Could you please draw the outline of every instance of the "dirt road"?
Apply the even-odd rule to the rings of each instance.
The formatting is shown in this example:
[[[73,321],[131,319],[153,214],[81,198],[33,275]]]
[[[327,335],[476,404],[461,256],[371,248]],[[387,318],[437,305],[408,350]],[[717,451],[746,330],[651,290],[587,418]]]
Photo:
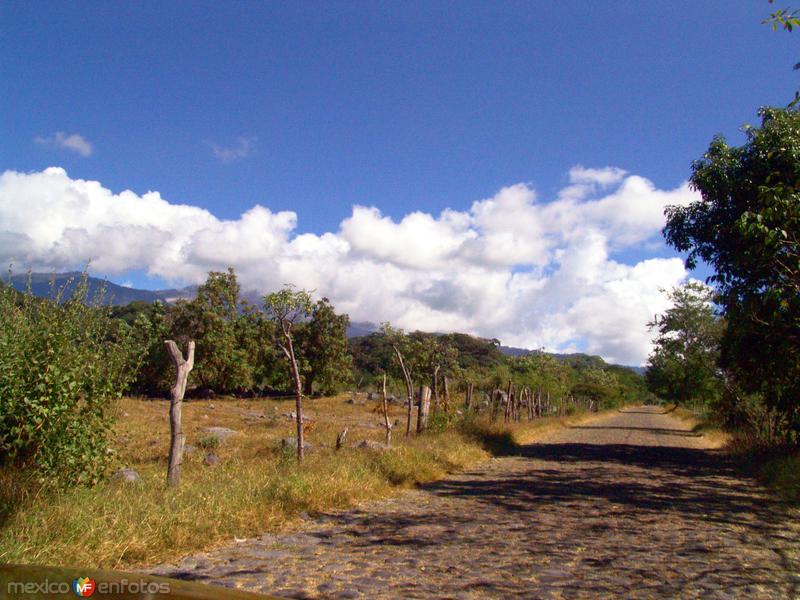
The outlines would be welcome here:
[[[636,408],[563,430],[525,449],[522,456],[496,458],[477,470],[352,511],[328,515],[309,521],[301,533],[265,536],[152,571],[161,574],[297,598],[689,598],[800,598],[800,530],[796,515],[753,482],[737,477],[728,463],[680,421],[653,408]]]

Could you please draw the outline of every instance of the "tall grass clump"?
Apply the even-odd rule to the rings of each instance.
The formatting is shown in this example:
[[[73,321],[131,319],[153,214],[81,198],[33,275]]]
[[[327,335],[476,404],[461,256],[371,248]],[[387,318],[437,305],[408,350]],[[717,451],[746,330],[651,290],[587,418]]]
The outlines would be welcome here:
[[[132,329],[120,321],[111,319],[108,308],[100,305],[101,298],[89,299],[88,294],[88,277],[84,274],[68,300],[61,302],[63,294],[56,291],[52,300],[36,298],[30,293],[21,294],[8,285],[0,284],[0,466],[60,484],[92,484],[98,480],[106,464],[106,442],[111,420],[110,403],[119,397],[133,375],[138,352]]]

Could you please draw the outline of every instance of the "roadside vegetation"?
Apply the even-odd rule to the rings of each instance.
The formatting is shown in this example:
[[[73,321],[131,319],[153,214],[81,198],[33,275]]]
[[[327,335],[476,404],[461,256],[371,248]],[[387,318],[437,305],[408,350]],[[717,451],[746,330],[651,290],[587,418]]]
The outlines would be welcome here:
[[[285,526],[303,513],[339,508],[439,478],[499,453],[506,453],[567,418],[646,399],[645,379],[630,369],[609,365],[598,357],[579,355],[558,358],[539,352],[517,357],[503,356],[498,342],[460,334],[405,333],[386,324],[380,332],[347,340],[348,315],[338,314],[327,299],[314,300],[308,292],[288,288],[265,297],[260,307],[243,300],[234,271],[210,274],[193,301],[108,307],[101,294],[91,298],[85,277],[69,300],[36,298],[0,284],[0,562],[44,563],[120,567],[156,562]],[[166,485],[167,460],[171,446],[170,403],[167,399],[176,373],[165,347],[165,340],[197,344],[181,418],[186,446],[179,485]]]
[[[348,394],[308,401],[310,447],[302,464],[297,462],[293,450],[282,446],[281,440],[293,434],[293,400],[223,398],[188,402],[184,408],[188,444],[195,447],[184,458],[182,486],[173,489],[165,485],[164,472],[169,435],[168,401],[126,398],[116,403],[117,421],[111,446],[118,464],[136,469],[142,479],[134,484],[108,478],[91,487],[80,485],[58,488],[35,486],[21,472],[4,470],[0,476],[0,498],[15,509],[6,513],[0,531],[0,562],[9,562],[126,568],[176,559],[183,555],[286,527],[309,513],[330,510],[397,493],[399,489],[429,482],[487,459],[494,453],[514,452],[517,444],[529,442],[540,434],[582,416],[554,417],[516,423],[491,422],[488,417],[461,418],[447,429],[400,440],[389,450],[356,447],[365,439],[377,444],[382,438],[377,401],[367,401],[359,395],[353,405]],[[220,441],[202,430],[206,426],[225,427],[237,432]],[[351,443],[338,451],[333,448],[338,431],[349,426]],[[403,420],[405,408],[392,405],[391,419]],[[203,462],[210,451],[220,459],[218,464],[209,467]]]
[[[715,270],[706,285],[693,281],[671,292],[672,307],[650,325],[659,332],[655,349],[650,358],[646,378],[650,391],[667,401],[683,406],[690,405],[707,420],[731,434],[730,448],[766,482],[778,488],[786,498],[799,500],[800,482],[800,112],[796,109],[761,109],[761,127],[746,126],[747,142],[740,147],[731,147],[721,138],[714,138],[706,154],[694,164],[691,182],[702,198],[688,206],[667,208],[666,242],[686,254],[689,268],[701,260]]]

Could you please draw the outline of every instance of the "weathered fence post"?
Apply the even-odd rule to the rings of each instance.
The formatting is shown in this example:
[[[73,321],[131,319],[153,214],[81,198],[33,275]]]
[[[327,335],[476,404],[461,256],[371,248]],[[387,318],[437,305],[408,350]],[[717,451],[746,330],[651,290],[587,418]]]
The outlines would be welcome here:
[[[188,344],[186,360],[183,356],[176,343],[172,340],[165,340],[165,346],[176,369],[176,381],[171,390],[170,415],[170,428],[171,436],[167,480],[169,486],[178,486],[181,478],[181,468],[184,445],[184,435],[182,431],[182,421],[181,408],[189,374],[193,368],[194,362],[195,342],[191,340]]]
[[[449,392],[448,379],[446,375],[443,378],[443,385],[444,403],[444,407],[445,413],[449,413]]]
[[[384,423],[386,431],[386,445],[389,446],[391,445],[391,435],[392,425],[390,422],[388,411],[388,406],[386,390],[386,374],[383,375],[382,394],[382,399],[384,419]]]
[[[466,386],[465,397],[465,412],[470,411],[472,402],[473,385],[471,382],[467,382]]]
[[[430,408],[431,390],[428,386],[422,386],[419,391],[419,407],[417,423],[417,433],[422,433],[427,427]]]
[[[341,449],[344,445],[348,433],[348,429],[347,427],[337,435],[335,449],[337,451]]]
[[[506,396],[506,403],[504,415],[504,421],[508,422],[510,418],[512,406],[512,396],[513,384],[511,380],[508,381]]]
[[[436,365],[433,371],[431,383],[431,387],[433,396],[433,411],[435,414],[438,410],[440,397],[439,399],[438,381],[439,377],[438,376],[440,370],[440,366]]]

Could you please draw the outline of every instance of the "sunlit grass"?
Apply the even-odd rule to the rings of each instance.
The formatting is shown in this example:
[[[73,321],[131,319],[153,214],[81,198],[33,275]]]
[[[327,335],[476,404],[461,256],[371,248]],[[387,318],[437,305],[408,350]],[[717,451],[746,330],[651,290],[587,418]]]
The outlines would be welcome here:
[[[287,415],[294,407],[289,401],[225,399],[185,403],[184,420],[188,444],[197,445],[207,434],[200,429],[207,426],[229,427],[239,432],[211,449],[221,460],[214,468],[203,465],[205,450],[199,447],[185,456],[181,487],[172,490],[165,485],[169,431],[166,401],[121,400],[113,444],[118,466],[135,467],[143,481],[132,485],[110,480],[91,488],[77,487],[65,490],[46,489],[22,478],[20,472],[0,474],[0,504],[6,506],[0,529],[0,562],[123,568],[156,563],[290,525],[297,515],[351,506],[365,500],[387,496],[397,489],[432,481],[486,459],[493,453],[504,453],[559,424],[553,418],[515,424],[489,423],[481,418],[447,431],[406,439],[403,435],[403,408],[394,406],[391,417],[401,422],[395,429],[395,448],[384,452],[347,447],[338,452],[333,449],[337,433],[347,426],[349,444],[365,439],[383,441],[382,418],[374,403],[347,404],[346,396],[309,401],[306,406],[313,419],[307,435],[312,448],[303,464],[298,466],[292,452],[280,448],[280,439],[294,434],[294,424]]]

